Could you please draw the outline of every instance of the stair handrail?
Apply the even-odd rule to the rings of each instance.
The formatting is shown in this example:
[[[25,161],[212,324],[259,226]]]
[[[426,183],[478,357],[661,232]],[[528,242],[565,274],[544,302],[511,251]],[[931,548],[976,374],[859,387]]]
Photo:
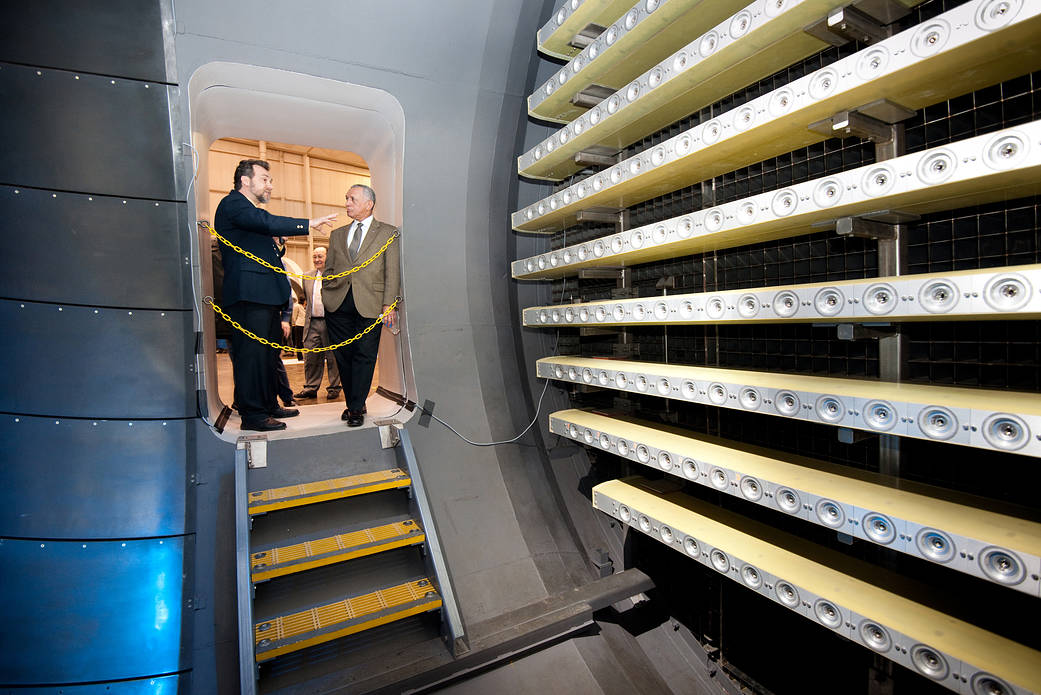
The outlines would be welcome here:
[[[470,650],[451,578],[438,535],[432,512],[422,478],[420,467],[407,429],[402,428],[399,432],[400,443],[398,448],[404,457],[406,466],[411,478],[414,498],[426,538],[428,552],[441,596],[443,622],[447,631],[452,652],[457,656]]]

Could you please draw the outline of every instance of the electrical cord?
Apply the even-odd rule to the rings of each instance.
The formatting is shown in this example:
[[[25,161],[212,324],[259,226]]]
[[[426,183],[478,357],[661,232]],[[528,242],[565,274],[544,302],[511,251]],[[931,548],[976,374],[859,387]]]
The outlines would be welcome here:
[[[548,389],[550,378],[546,377],[543,389],[537,404],[535,413],[531,421],[517,436],[508,440],[488,442],[476,442],[468,438],[446,422],[422,406],[417,406],[419,410],[444,426],[467,443],[473,446],[486,447],[514,443],[522,437],[534,426],[538,419],[543,401]],[[559,343],[559,329],[558,329],[553,350],[551,352],[551,356],[556,356]],[[560,304],[564,303],[564,290],[566,286],[566,277],[561,288]]]

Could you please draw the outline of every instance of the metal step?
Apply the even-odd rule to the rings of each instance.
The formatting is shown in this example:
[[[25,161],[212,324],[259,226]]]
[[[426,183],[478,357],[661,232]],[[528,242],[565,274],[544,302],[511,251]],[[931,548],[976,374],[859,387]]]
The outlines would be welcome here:
[[[411,478],[401,469],[396,468],[351,476],[299,484],[265,490],[250,492],[248,498],[250,515],[262,514],[267,512],[295,507],[395,488],[401,488],[411,486]]]
[[[254,583],[393,549],[421,543],[426,539],[423,530],[415,520],[407,519],[363,529],[261,550],[251,553],[251,576]]]
[[[263,662],[285,654],[354,634],[410,616],[441,608],[442,600],[429,579],[424,577],[400,584],[388,586],[372,592],[316,606],[297,612],[268,619],[254,626],[256,662]]]

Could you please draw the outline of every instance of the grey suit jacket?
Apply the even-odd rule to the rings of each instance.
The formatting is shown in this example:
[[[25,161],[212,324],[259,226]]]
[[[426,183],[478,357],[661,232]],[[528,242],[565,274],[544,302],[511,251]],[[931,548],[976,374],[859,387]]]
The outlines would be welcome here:
[[[401,295],[400,278],[400,251],[401,239],[397,238],[382,255],[367,267],[348,276],[322,283],[322,299],[326,312],[337,311],[349,291],[353,287],[353,297],[357,310],[362,316],[374,319],[380,315],[383,307],[391,304]],[[350,227],[355,223],[335,229],[331,232],[324,275],[335,275],[362,263],[378,251],[398,229],[392,226],[374,219],[364,239],[357,258],[353,263],[350,259],[347,243]]]

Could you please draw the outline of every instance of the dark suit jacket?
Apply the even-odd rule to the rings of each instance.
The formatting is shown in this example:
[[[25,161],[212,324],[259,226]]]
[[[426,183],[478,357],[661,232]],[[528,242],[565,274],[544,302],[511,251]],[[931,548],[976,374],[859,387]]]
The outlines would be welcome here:
[[[382,307],[391,305],[400,294],[400,253],[401,239],[397,238],[387,249],[382,256],[364,269],[345,277],[322,283],[322,298],[327,313],[338,309],[349,291],[353,286],[353,297],[357,311],[362,317],[377,318],[382,311]],[[353,263],[350,259],[347,243],[350,229],[354,222],[331,231],[324,275],[335,275],[362,263],[378,251],[398,229],[392,226],[374,219],[364,238],[357,258]]]
[[[218,233],[232,243],[281,268],[281,253],[271,237],[305,235],[309,233],[309,220],[271,215],[266,211],[255,206],[240,192],[232,190],[218,205],[213,224]],[[225,246],[221,250],[224,273],[223,300],[227,306],[241,301],[284,306],[289,298],[290,286],[285,277]]]

